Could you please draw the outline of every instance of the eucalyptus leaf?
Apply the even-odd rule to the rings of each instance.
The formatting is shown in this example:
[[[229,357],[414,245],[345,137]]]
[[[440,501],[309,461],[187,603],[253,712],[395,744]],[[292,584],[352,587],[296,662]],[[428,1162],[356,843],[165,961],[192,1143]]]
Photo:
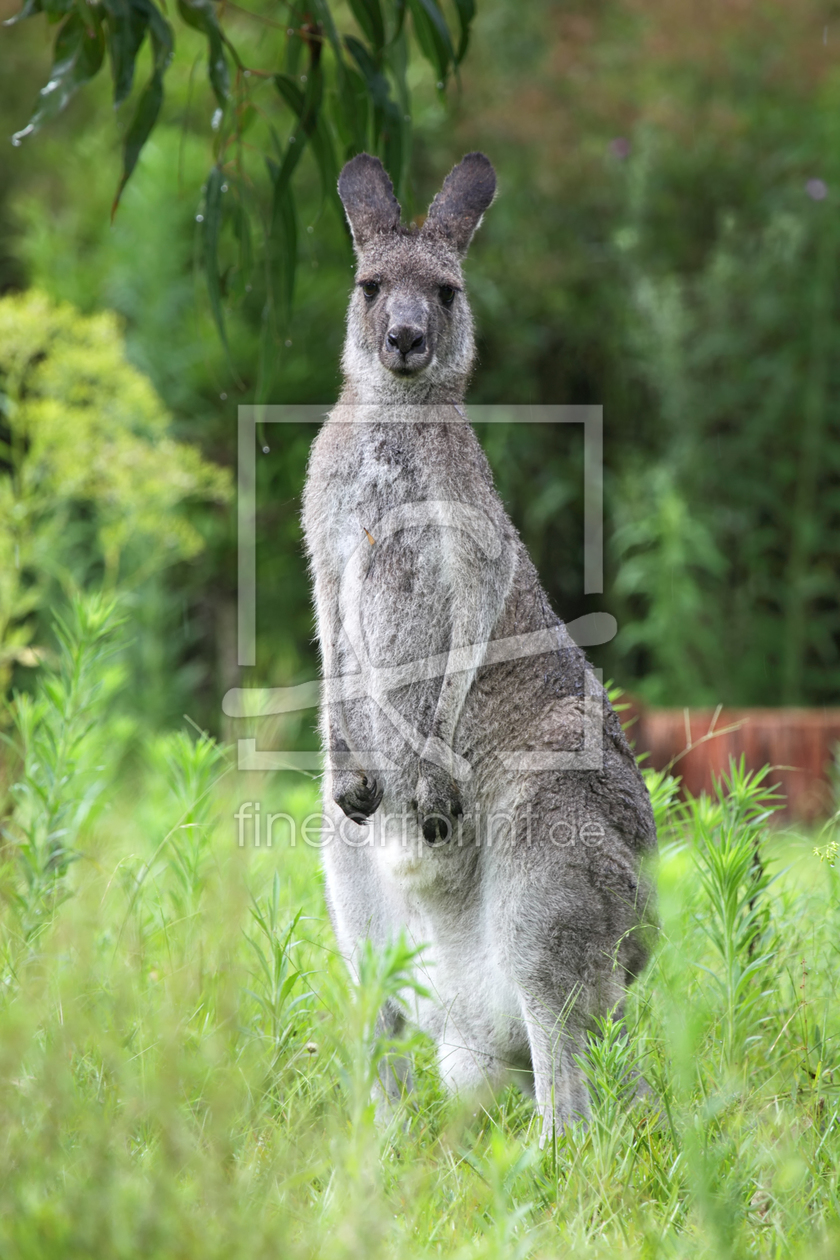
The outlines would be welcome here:
[[[455,59],[458,65],[463,60],[467,50],[469,41],[471,24],[474,19],[476,10],[475,0],[454,0],[460,28],[460,37]]]
[[[224,174],[218,166],[214,166],[207,178],[201,225],[202,263],[213,317],[221,340],[230,361],[222,300],[222,288],[219,269],[218,251],[223,212],[223,191],[225,184]]]
[[[152,75],[141,94],[131,123],[124,138],[123,147],[123,171],[111,209],[112,220],[116,212],[123,190],[135,167],[141,152],[157,120],[163,100],[163,77],[171,61],[174,45],[171,27],[151,0],[130,0],[136,10],[146,18],[153,49],[153,70]]]
[[[369,95],[373,103],[374,139],[382,151],[385,164],[398,189],[401,183],[403,160],[403,113],[391,96],[389,82],[366,47],[353,36],[346,36],[346,45],[364,77]]]
[[[208,76],[219,107],[224,109],[227,103],[230,89],[230,77],[225,52],[226,41],[217,19],[215,6],[208,0],[177,0],[178,13],[188,25],[204,34],[208,41]]]
[[[25,0],[24,5],[18,13],[7,19],[3,23],[4,26],[12,26],[27,18],[43,11],[41,0]]]
[[[284,318],[289,317],[294,289],[297,255],[297,220],[293,192],[291,186],[291,175],[300,158],[304,145],[300,143],[289,147],[282,163],[268,162],[273,184],[273,194],[270,233],[267,243],[270,281],[274,297],[279,300],[279,308]]]
[[[449,31],[443,15],[434,0],[408,0],[418,40],[422,53],[435,70],[440,84],[445,84],[450,66],[455,64],[456,59]]]
[[[46,14],[50,20],[57,21],[61,16],[71,12],[76,8],[76,0],[27,0],[19,12],[3,22],[3,26],[12,26],[25,19],[40,13]]]
[[[380,51],[385,43],[385,27],[383,15],[379,0],[348,0],[351,10],[365,36],[376,52]]]
[[[108,45],[114,89],[113,97],[115,106],[119,106],[129,95],[133,84],[136,58],[148,28],[148,13],[132,4],[131,0],[103,0],[108,36]]]
[[[102,64],[105,51],[105,37],[102,27],[92,13],[90,26],[85,25],[78,14],[74,11],[66,18],[59,31],[54,48],[54,59],[49,81],[39,94],[39,103],[27,126],[13,136],[13,144],[19,145],[23,139],[37,132],[44,122],[61,112],[78,89],[95,75]]]

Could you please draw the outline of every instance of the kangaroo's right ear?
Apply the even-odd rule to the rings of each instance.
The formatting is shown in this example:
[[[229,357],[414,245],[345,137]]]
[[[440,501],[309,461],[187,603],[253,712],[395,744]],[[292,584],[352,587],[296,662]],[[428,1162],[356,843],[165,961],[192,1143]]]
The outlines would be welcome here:
[[[344,167],[338,180],[338,190],[352,233],[355,248],[360,251],[374,235],[395,229],[400,223],[400,206],[394,195],[392,182],[378,158],[363,153],[353,158]]]

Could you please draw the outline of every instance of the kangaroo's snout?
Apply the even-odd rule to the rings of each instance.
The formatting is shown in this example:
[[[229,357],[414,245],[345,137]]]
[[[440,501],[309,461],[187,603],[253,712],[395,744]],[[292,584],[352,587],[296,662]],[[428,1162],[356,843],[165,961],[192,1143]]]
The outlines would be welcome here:
[[[406,356],[412,351],[422,351],[425,347],[425,334],[422,330],[410,325],[402,325],[390,330],[387,337],[389,347],[399,350],[401,355]]]
[[[385,310],[384,329],[379,354],[380,360],[385,367],[399,375],[415,374],[420,372],[431,362],[436,340],[428,311],[423,304],[416,301],[406,301],[403,295],[395,294]]]

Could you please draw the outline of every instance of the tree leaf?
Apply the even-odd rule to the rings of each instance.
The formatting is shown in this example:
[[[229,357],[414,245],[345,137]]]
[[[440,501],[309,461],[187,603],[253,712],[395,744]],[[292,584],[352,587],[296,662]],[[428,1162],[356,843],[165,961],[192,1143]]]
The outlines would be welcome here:
[[[153,69],[162,75],[168,67],[172,58],[174,47],[174,40],[171,26],[152,0],[129,0],[133,7],[145,16],[148,22],[153,46]]]
[[[76,0],[25,0],[24,6],[19,12],[3,22],[3,26],[12,26],[29,17],[39,13],[45,13],[51,20],[56,21],[63,15],[72,12],[76,7]]]
[[[434,68],[441,84],[445,83],[449,67],[454,64],[456,59],[448,28],[441,12],[434,0],[407,0],[412,13],[415,31],[422,53]]]
[[[241,199],[241,192],[232,203],[232,214],[233,230],[239,245],[237,289],[242,290],[252,273],[254,264],[253,246],[249,215],[246,207]]]
[[[118,106],[129,96],[133,83],[136,59],[148,26],[148,14],[143,10],[134,6],[130,0],[102,0],[106,13],[106,22],[108,33],[108,45],[114,88],[114,105]]]
[[[401,182],[403,153],[403,114],[391,96],[388,80],[379,68],[367,48],[353,36],[345,36],[345,44],[362,73],[374,108],[374,139],[381,142],[385,165],[398,188]]]
[[[323,75],[318,62],[310,66],[305,93],[289,75],[279,74],[274,76],[275,85],[282,96],[298,117],[301,130],[311,147],[319,171],[324,201],[336,193],[338,170],[331,136],[322,113]],[[302,151],[302,145],[293,161],[296,166]],[[296,142],[300,143],[301,138],[296,134]]]
[[[303,113],[305,96],[303,90],[288,74],[278,73],[273,76],[274,84],[280,94],[298,117]]]
[[[408,51],[406,38],[401,38],[392,42],[387,49],[386,56],[396,94],[396,111],[387,119],[383,128],[384,146],[390,162],[388,168],[392,173],[398,198],[402,200],[406,193],[404,182],[411,153],[410,96],[406,77],[407,71]],[[391,130],[396,131],[396,138],[392,138]]]
[[[287,75],[276,75],[274,79],[276,87],[298,118],[298,126],[294,134],[296,143],[305,142],[314,132],[316,127],[323,94],[323,80],[319,65],[313,65],[310,70],[305,91],[301,90],[298,85]],[[296,151],[295,165],[300,156],[300,151]]]
[[[348,0],[352,12],[364,34],[372,46],[375,52],[381,51],[385,43],[385,27],[383,15],[379,0]]]
[[[12,26],[25,19],[38,13],[42,12],[41,0],[25,0],[24,5],[18,13],[7,19],[3,23],[4,26]]]
[[[367,144],[370,104],[366,85],[363,77],[350,66],[342,61],[342,72],[337,78],[339,106],[335,116],[335,123],[345,150],[344,156],[347,158],[364,150]]]
[[[151,0],[131,0],[132,5],[146,17],[153,50],[153,73],[141,94],[134,115],[123,142],[123,171],[112,206],[111,217],[113,221],[123,191],[135,167],[141,151],[157,120],[163,99],[163,76],[171,61],[174,45],[171,27]]]
[[[300,76],[302,59],[307,46],[299,31],[293,29],[291,34],[287,34],[284,61],[284,72],[295,77]]]
[[[334,200],[341,214],[342,213],[337,193],[338,167],[331,134],[322,113],[319,112],[317,123],[309,139],[310,146],[317,165],[321,182],[322,203],[328,200]]]
[[[383,119],[381,133],[384,165],[391,174],[396,188],[400,189],[402,184],[405,150],[405,129],[401,112],[392,100],[390,101],[388,111]]]
[[[206,180],[202,222],[200,226],[201,256],[212,313],[233,376],[237,375],[231,359],[222,303],[222,287],[218,256],[219,240],[223,217],[223,200],[227,178],[217,164],[212,169]]]
[[[358,66],[363,76],[369,93],[375,105],[380,108],[384,108],[389,97],[389,86],[386,78],[369,51],[361,42],[352,35],[347,35],[345,39],[345,45]]]
[[[12,137],[13,144],[19,145],[23,139],[35,133],[44,122],[61,112],[78,89],[95,75],[102,65],[105,49],[105,37],[100,21],[91,10],[91,26],[87,26],[76,12],[71,13],[63,23],[56,38],[53,64],[49,80],[39,95],[39,103],[28,125]]]
[[[218,23],[215,8],[211,0],[177,0],[178,10],[185,23],[206,35],[208,42],[208,76],[219,106],[224,109],[228,100],[230,88],[230,77],[225,52],[226,39]]]
[[[298,163],[304,151],[306,142],[304,130],[300,127],[292,135],[282,161],[278,164],[270,161],[269,168],[272,178],[273,190],[271,220],[272,228],[277,217],[280,205],[288,191],[292,174]]]
[[[264,304],[262,312],[254,399],[257,404],[262,404],[268,401],[272,391],[275,373],[276,324],[270,294]]]
[[[297,256],[297,220],[293,194],[290,184],[291,173],[300,157],[300,152],[291,157],[288,151],[281,165],[269,160],[267,164],[273,185],[272,213],[267,244],[271,292],[275,305],[279,305],[283,319],[287,318],[290,311],[294,288]]]
[[[328,0],[311,0],[310,8],[317,23],[326,34],[327,40],[331,47],[339,65],[343,65],[343,53],[341,41],[332,14]]]
[[[312,0],[311,11],[325,34],[334,56],[336,64],[336,85],[338,93],[339,108],[335,115],[335,122],[345,147],[347,157],[364,150],[367,142],[368,114],[368,102],[364,83],[356,72],[347,65],[344,55],[344,46],[335,25],[329,3],[325,0]]]
[[[155,73],[142,90],[132,121],[126,133],[123,144],[123,171],[112,206],[111,213],[112,221],[117,209],[122,193],[135,167],[141,151],[153,128],[159,114],[163,98],[162,76]]]
[[[294,274],[296,267],[296,218],[289,214],[289,203],[292,197],[290,184],[292,172],[296,166],[305,147],[304,143],[290,144],[281,164],[268,161],[273,187],[272,207],[268,245],[269,249],[269,261],[275,296],[279,295],[284,316],[288,314],[294,283]]]
[[[398,41],[403,31],[406,11],[406,0],[393,0],[393,6],[395,18],[394,30],[389,42],[392,45]]]
[[[454,0],[460,28],[460,37],[455,60],[458,65],[462,61],[467,51],[470,33],[470,27],[475,15],[475,0]]]

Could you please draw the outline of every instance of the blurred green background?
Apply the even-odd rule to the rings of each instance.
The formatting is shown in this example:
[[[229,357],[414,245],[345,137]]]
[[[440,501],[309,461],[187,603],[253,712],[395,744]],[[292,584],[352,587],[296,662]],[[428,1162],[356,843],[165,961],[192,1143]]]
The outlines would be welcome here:
[[[603,403],[605,420],[605,593],[583,595],[582,435],[577,426],[494,426],[481,433],[501,493],[564,620],[604,608],[618,617],[619,636],[590,655],[609,677],[653,704],[840,704],[840,221],[840,6],[822,0],[706,6],[692,0],[479,0],[472,41],[459,78],[442,100],[423,61],[408,65],[414,133],[406,211],[421,214],[453,163],[471,148],[487,151],[499,174],[499,195],[474,244],[466,272],[478,328],[479,361],[469,397],[477,402]],[[223,729],[220,697],[230,685],[289,685],[315,676],[318,666],[298,510],[312,428],[274,425],[258,467],[258,664],[248,671],[236,665],[236,536],[230,477],[235,470],[237,405],[254,401],[259,371],[260,302],[250,290],[226,301],[230,362],[221,346],[197,262],[196,221],[211,157],[211,97],[201,37],[181,26],[162,116],[110,225],[110,208],[120,171],[120,138],[104,77],[79,93],[64,114],[20,147],[0,144],[0,295],[37,292],[76,311],[31,313],[31,350],[9,349],[20,315],[8,305],[0,362],[3,392],[16,408],[66,405],[65,459],[106,395],[121,434],[102,456],[107,471],[131,438],[143,476],[101,474],[81,508],[61,460],[47,474],[26,455],[41,498],[23,532],[38,542],[25,567],[12,539],[0,588],[3,686],[25,686],[51,644],[50,613],[73,588],[109,583],[122,589],[130,620],[129,690],[139,723],[159,730],[190,716],[215,733]],[[350,239],[332,203],[321,204],[318,169],[307,154],[301,164],[299,271],[293,312],[272,364],[270,401],[329,405],[337,395],[344,312],[351,281]],[[50,68],[53,31],[39,18],[0,32],[0,136],[21,130]],[[248,19],[232,6],[225,23],[241,50],[270,63],[274,27]],[[107,355],[86,386],[52,369],[68,336]],[[152,388],[170,427],[156,428],[147,404],[121,408],[112,373],[130,373],[134,392]],[[168,493],[155,479],[155,450],[162,480],[182,477],[177,538],[162,528]],[[314,747],[314,713],[283,736]],[[113,520],[134,521],[114,559]],[[281,7],[259,0],[254,11],[282,23]],[[119,318],[103,326],[85,319],[107,310]],[[18,7],[0,0],[0,17]]]

